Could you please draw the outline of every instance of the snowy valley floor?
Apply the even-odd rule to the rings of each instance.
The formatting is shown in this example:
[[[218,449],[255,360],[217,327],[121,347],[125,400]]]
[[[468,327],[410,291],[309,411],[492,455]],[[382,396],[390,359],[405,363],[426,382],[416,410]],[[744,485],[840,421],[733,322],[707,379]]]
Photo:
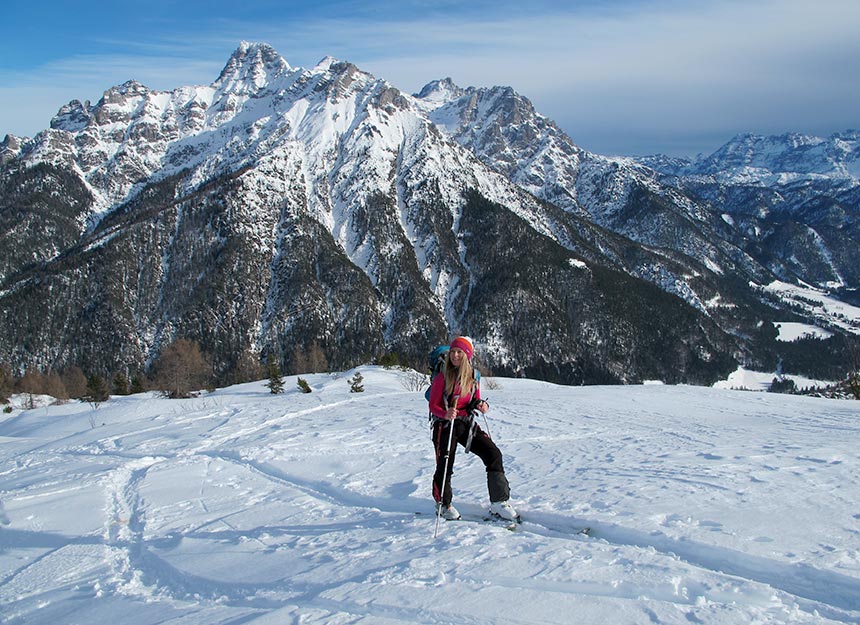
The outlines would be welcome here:
[[[0,622],[12,625],[188,625],[373,624],[498,625],[519,623],[640,624],[860,623],[860,403],[683,386],[563,387],[527,380],[497,379],[500,389],[483,389],[492,404],[488,429],[503,450],[515,504],[527,519],[516,533],[485,523],[444,522],[436,539],[430,488],[433,458],[423,393],[405,390],[403,372],[364,366],[365,393],[349,393],[348,374],[307,376],[315,392],[301,395],[288,377],[285,395],[274,396],[260,383],[241,385],[188,400],[168,400],[149,395],[113,398],[96,410],[79,402],[0,415]],[[453,484],[460,511],[479,516],[487,505],[484,471],[478,459],[459,453]],[[594,537],[575,533],[587,524]]]

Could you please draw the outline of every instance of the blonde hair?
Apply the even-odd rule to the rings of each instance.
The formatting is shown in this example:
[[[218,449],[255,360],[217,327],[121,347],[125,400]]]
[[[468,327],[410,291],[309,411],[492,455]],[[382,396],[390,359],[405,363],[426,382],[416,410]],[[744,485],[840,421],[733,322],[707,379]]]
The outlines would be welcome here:
[[[476,383],[473,366],[469,359],[464,356],[462,360],[459,368],[453,366],[450,362],[450,358],[446,356],[444,365],[445,387],[445,397],[450,396],[456,385],[459,385],[461,395],[465,395],[473,393],[473,387]]]

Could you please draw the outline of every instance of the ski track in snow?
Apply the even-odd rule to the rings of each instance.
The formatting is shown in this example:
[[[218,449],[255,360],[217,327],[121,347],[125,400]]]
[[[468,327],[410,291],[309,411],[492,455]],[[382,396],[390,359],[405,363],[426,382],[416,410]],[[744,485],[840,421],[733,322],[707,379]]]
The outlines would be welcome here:
[[[838,618],[838,611],[860,611],[860,597],[857,579],[829,571],[823,571],[807,564],[786,564],[732,550],[690,541],[680,541],[659,533],[645,533],[617,525],[589,524],[592,539],[599,539],[615,545],[628,546],[651,550],[713,572],[725,574],[763,584],[811,602],[808,606],[809,610],[831,607],[838,609],[830,616]],[[572,523],[563,517],[544,513],[538,515],[534,521],[524,521],[526,527],[534,526],[537,533],[549,536],[564,536],[576,540],[588,540],[577,533],[586,525],[582,521]],[[845,622],[860,622],[854,619]]]
[[[623,395],[611,402],[589,399],[570,411],[536,409],[524,420],[519,402],[533,402],[542,393],[576,393],[556,386],[509,394],[488,425],[501,438],[515,492],[532,455],[545,456],[537,466],[579,481],[591,496],[588,511],[553,511],[553,488],[538,489],[534,511],[522,504],[525,520],[515,535],[491,524],[445,525],[438,541],[432,541],[432,503],[427,499],[432,457],[421,399],[397,390],[357,396],[334,391],[323,376],[315,397],[290,396],[283,413],[266,406],[279,400],[258,391],[248,402],[239,392],[174,404],[164,399],[148,410],[132,399],[124,400],[135,419],[120,424],[121,407],[98,428],[84,427],[88,412],[72,405],[22,413],[2,422],[0,452],[19,469],[0,472],[6,482],[0,491],[0,597],[8,624],[62,623],[71,605],[76,619],[88,614],[82,598],[113,612],[146,605],[151,612],[141,623],[333,622],[459,624],[565,622],[565,606],[603,614],[615,614],[618,622],[761,622],[860,623],[860,559],[854,550],[853,569],[751,553],[743,542],[728,545],[708,538],[721,535],[725,522],[699,520],[697,533],[669,535],[691,524],[683,503],[677,514],[662,515],[662,526],[647,526],[650,487],[732,497],[738,488],[714,467],[733,459],[753,475],[760,465],[711,447],[723,436],[736,446],[749,420],[768,418],[779,428],[767,432],[781,438],[761,444],[774,458],[760,463],[767,471],[809,479],[828,469],[857,471],[857,457],[819,455],[801,444],[821,432],[857,434],[860,409],[819,411],[809,423],[755,401],[742,419],[729,407],[692,396],[723,421],[690,419],[686,429],[673,430],[658,398],[639,406],[636,420],[618,421],[631,408]],[[458,456],[454,493],[463,513],[482,514],[480,470],[472,456]],[[559,600],[555,609],[539,609],[534,617],[488,607],[511,598],[516,602]],[[614,510],[608,496],[626,490],[641,501],[642,510]],[[396,374],[368,369],[368,381],[396,389]],[[835,499],[852,510],[857,489],[841,494],[832,489]],[[368,446],[379,442],[377,427],[393,438],[376,455]],[[54,410],[79,424],[52,425],[46,417]],[[648,457],[648,449],[658,450],[655,468],[629,460]],[[785,520],[777,519],[774,534],[753,542],[778,542]],[[458,610],[455,587],[478,608]],[[576,534],[585,524],[593,530],[591,538]],[[854,513],[853,539],[860,537]],[[681,400],[694,391],[680,389]]]

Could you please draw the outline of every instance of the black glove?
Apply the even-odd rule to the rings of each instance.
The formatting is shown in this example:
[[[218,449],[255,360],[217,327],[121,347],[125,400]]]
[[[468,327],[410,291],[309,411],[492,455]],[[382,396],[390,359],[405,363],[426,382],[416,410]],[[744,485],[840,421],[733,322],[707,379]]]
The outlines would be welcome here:
[[[472,398],[466,409],[470,412],[477,410],[479,406],[483,403],[488,403],[484,400],[479,398]]]

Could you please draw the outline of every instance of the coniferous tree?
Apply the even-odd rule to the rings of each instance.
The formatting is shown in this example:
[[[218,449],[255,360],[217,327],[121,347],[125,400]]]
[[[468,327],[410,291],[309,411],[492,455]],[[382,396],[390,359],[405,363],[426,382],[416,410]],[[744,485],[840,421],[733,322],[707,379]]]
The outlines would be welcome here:
[[[797,389],[794,380],[782,376],[773,378],[768,390],[769,392],[791,394],[796,393]]]
[[[130,388],[130,394],[136,394],[145,392],[147,389],[146,379],[143,375],[139,373],[132,377]]]
[[[125,373],[119,372],[114,376],[113,383],[113,394],[118,395],[130,395],[129,380]]]
[[[268,381],[266,385],[272,394],[278,394],[283,393],[284,386],[284,382],[280,367],[271,353],[267,358]]]
[[[386,369],[390,369],[399,365],[400,365],[400,360],[399,355],[395,352],[390,352],[385,354],[379,358],[378,363]]]
[[[85,398],[93,407],[94,409],[98,409],[100,404],[109,399],[109,393],[107,385],[105,381],[100,375],[94,374],[89,377],[87,383],[87,390]]]
[[[297,385],[300,390],[304,393],[311,393],[312,390],[307,381],[303,378],[299,377],[297,381]]]

